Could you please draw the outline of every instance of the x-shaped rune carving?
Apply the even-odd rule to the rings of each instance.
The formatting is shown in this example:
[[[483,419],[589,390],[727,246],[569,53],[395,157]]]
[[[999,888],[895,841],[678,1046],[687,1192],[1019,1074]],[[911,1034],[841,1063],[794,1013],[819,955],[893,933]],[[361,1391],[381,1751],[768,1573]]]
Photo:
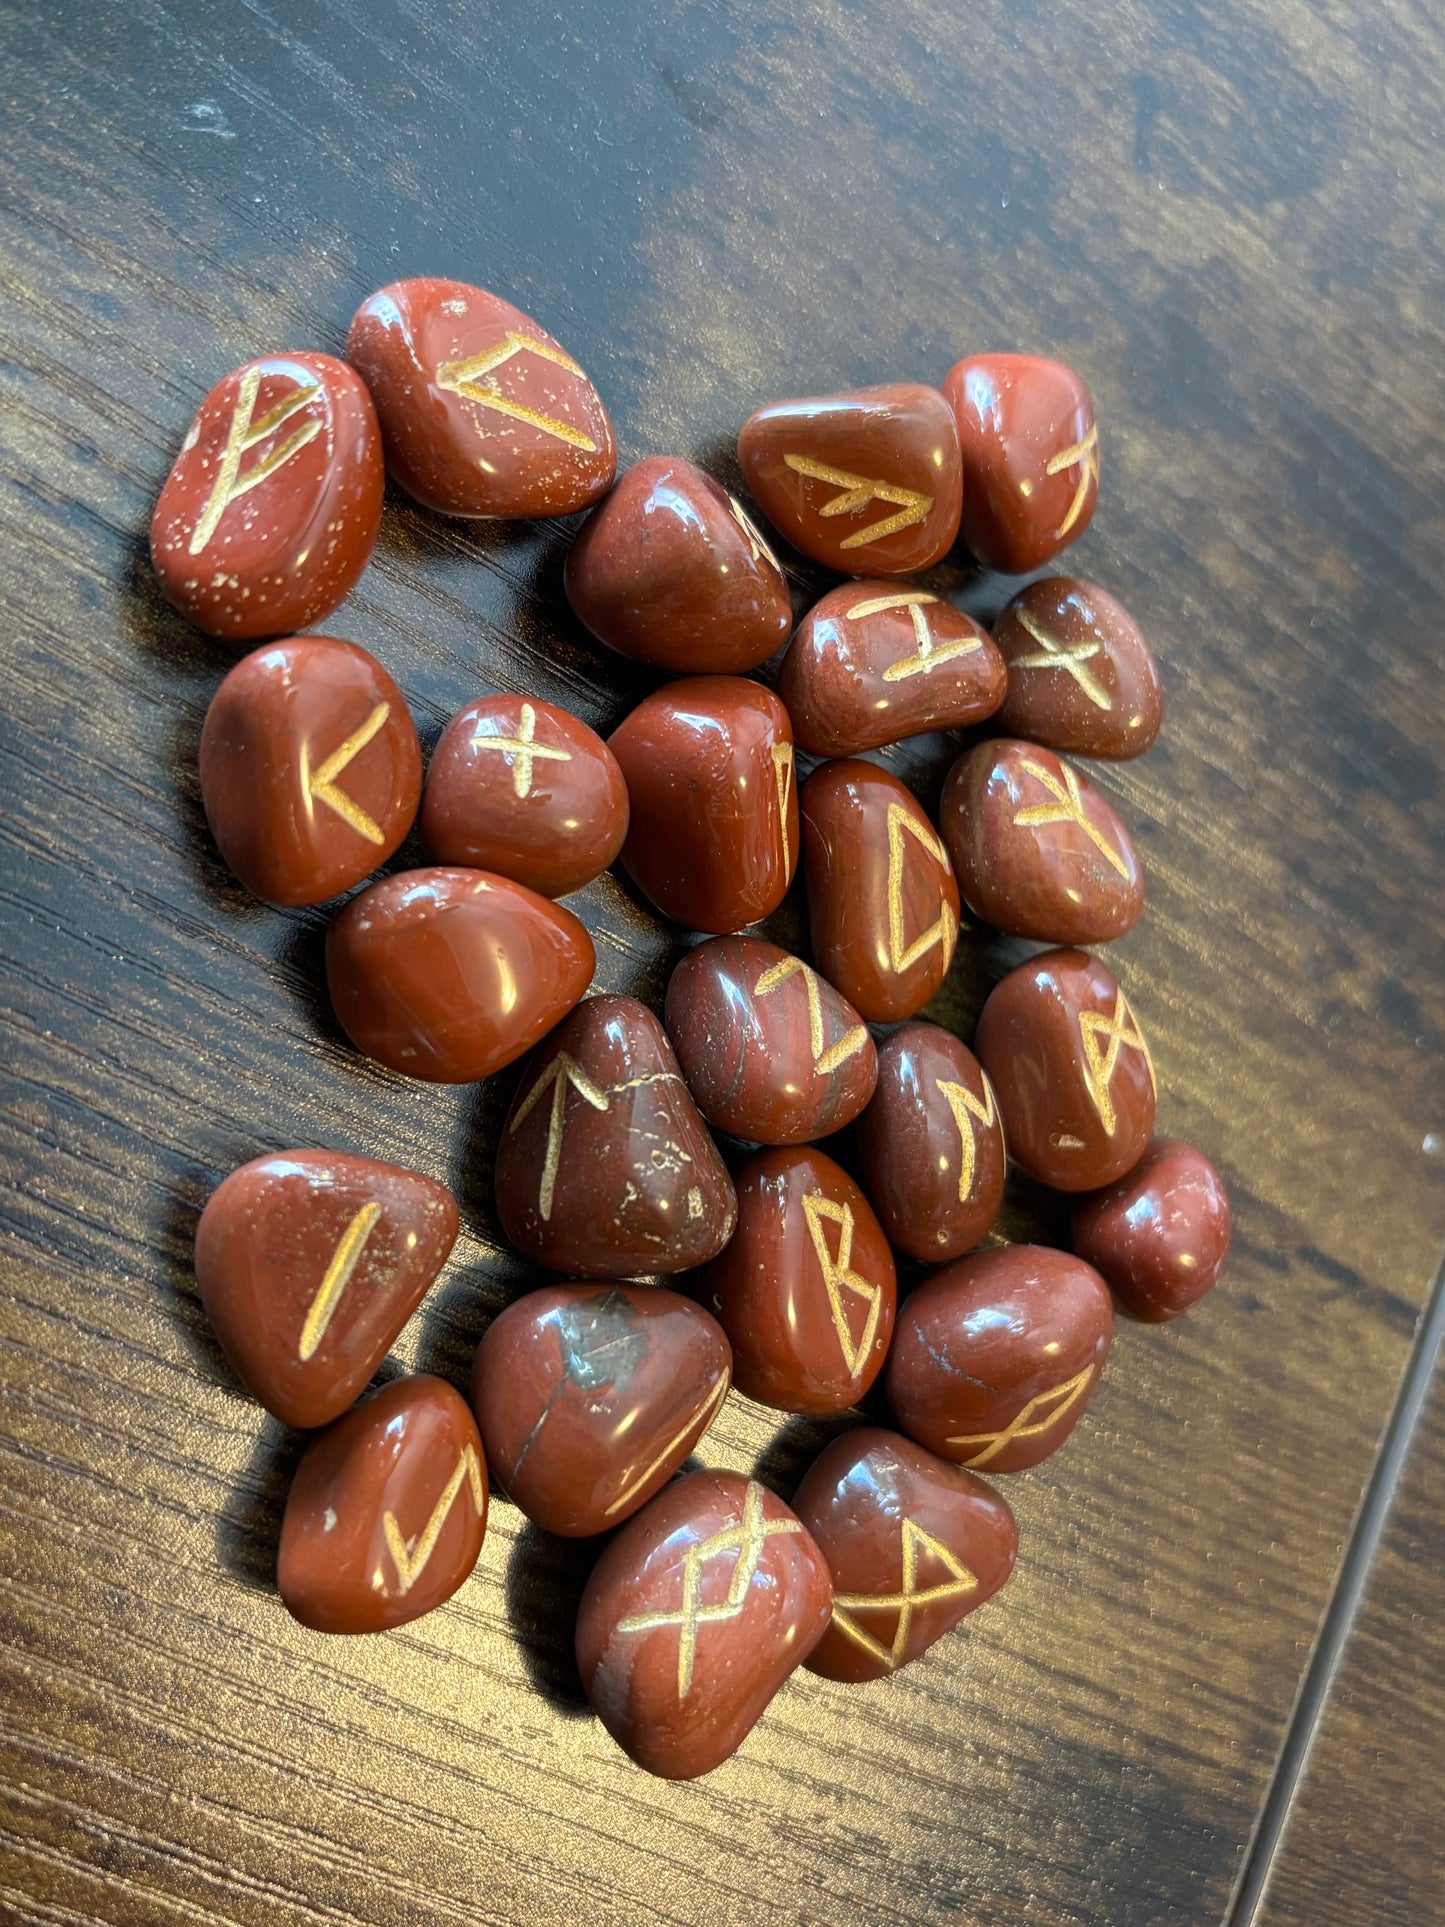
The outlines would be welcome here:
[[[852,1207],[817,1192],[803,1197],[803,1209],[820,1267],[842,1355],[851,1377],[857,1377],[867,1360],[873,1344],[881,1312],[882,1290],[850,1268],[854,1226]],[[864,1300],[868,1307],[864,1328],[856,1344],[853,1340],[843,1295],[845,1291]],[[828,1221],[838,1226],[839,1241],[836,1259],[829,1249],[825,1225]]]
[[[1078,442],[1054,455],[1046,465],[1046,475],[1051,477],[1076,466],[1080,470],[1075,492],[1066,515],[1055,533],[1055,540],[1065,536],[1081,514],[1091,483],[1097,484],[1099,473],[1098,441],[1097,426],[1092,423],[1085,436]]]
[[[242,476],[239,469],[243,454],[271,437],[282,425],[317,396],[320,384],[312,380],[298,385],[255,424],[252,419],[263,370],[253,366],[242,378],[213,488],[188,543],[189,554],[198,555],[206,548],[230,503],[265,481],[321,432],[323,421],[314,415],[264,455]]]
[[[846,619],[852,620],[897,609],[907,608],[917,643],[916,652],[892,663],[882,672],[884,682],[894,682],[925,673],[946,662],[978,650],[982,644],[978,637],[965,637],[942,643],[936,642],[929,629],[923,608],[940,600],[937,596],[926,592],[913,591],[868,599],[845,610]]]
[[[755,561],[764,560],[781,576],[783,572],[781,567],[767,542],[735,496],[728,492],[727,499],[730,514],[748,542],[751,559]]]
[[[1039,646],[1038,652],[1016,658],[1010,665],[1011,671],[1022,669],[1062,669],[1071,676],[1091,702],[1101,711],[1112,710],[1112,699],[1092,672],[1083,665],[1101,653],[1104,643],[1097,637],[1084,639],[1076,643],[1066,644],[1051,635],[1025,610],[1017,609],[1015,613],[1020,623]]]
[[[1121,989],[1117,988],[1114,1010],[1111,1015],[1085,1010],[1079,1016],[1081,1039],[1086,1062],[1085,1085],[1108,1135],[1113,1135],[1118,1121],[1110,1088],[1122,1048],[1136,1048],[1144,1057],[1152,1088],[1158,1093],[1151,1053]]]
[[[826,482],[841,491],[822,505],[817,514],[826,519],[865,508],[873,500],[896,506],[896,512],[841,540],[840,548],[850,549],[883,539],[925,519],[933,504],[933,496],[839,469],[806,456],[789,453],[784,455],[786,465],[806,478]]]
[[[518,799],[524,799],[531,793],[535,760],[571,761],[571,753],[535,740],[536,712],[530,702],[523,702],[520,709],[518,732],[515,737],[486,732],[479,724],[472,737],[472,748],[479,750],[496,750],[503,754],[511,770],[514,793]]]
[[[355,1271],[367,1242],[382,1212],[382,1205],[371,1199],[359,1208],[349,1222],[333,1253],[303,1324],[298,1343],[298,1358],[307,1362],[319,1348],[336,1307]]]
[[[307,796],[327,805],[365,839],[380,847],[385,841],[384,834],[368,813],[338,786],[338,779],[348,766],[386,724],[390,705],[384,702],[376,705],[362,724],[312,773],[307,766],[308,747],[303,743],[301,754],[301,772],[303,787]]]
[[[920,1608],[964,1595],[978,1588],[977,1576],[946,1546],[906,1515],[901,1522],[901,1582],[899,1592],[883,1595],[835,1593],[832,1620],[839,1630],[892,1671],[905,1658],[913,1614]],[[885,1646],[857,1622],[854,1613],[890,1611],[898,1614],[892,1644]],[[935,1559],[952,1577],[921,1588],[917,1584],[918,1564],[922,1555]]]
[[[937,920],[910,944],[906,940],[903,885],[907,854],[904,837],[912,837],[939,865],[946,875],[952,873],[946,849],[930,828],[902,804],[889,803],[887,815],[889,858],[887,889],[889,916],[889,963],[896,974],[909,969],[936,944],[942,946],[946,968],[957,933],[957,921],[947,900],[941,898]]]
[[[982,1448],[962,1462],[968,1467],[979,1468],[989,1463],[1014,1441],[1037,1437],[1049,1431],[1084,1396],[1096,1368],[1091,1364],[1062,1384],[1031,1398],[1003,1430],[977,1435],[962,1435],[949,1438],[947,1444],[959,1446],[975,1445]]]
[[[960,1202],[966,1202],[972,1190],[976,1167],[976,1138],[969,1118],[977,1119],[985,1130],[992,1128],[998,1119],[994,1091],[986,1075],[981,1073],[984,1089],[984,1098],[981,1102],[964,1084],[943,1080],[935,1080],[937,1088],[947,1101],[960,1137],[961,1149],[958,1195]]]
[[[1128,868],[1121,855],[1105,837],[1086,812],[1077,775],[1071,766],[1060,762],[1062,781],[1044,766],[1027,759],[1020,761],[1019,768],[1037,779],[1055,801],[1051,803],[1029,806],[1018,811],[1012,820],[1016,826],[1039,827],[1070,822],[1078,826],[1117,872],[1128,880]]]
[[[469,1443],[464,1447],[454,1470],[440,1496],[420,1537],[412,1545],[404,1538],[394,1514],[388,1511],[383,1514],[383,1533],[404,1594],[411,1589],[427,1565],[464,1481],[469,1483],[472,1501],[478,1517],[484,1513],[485,1495],[481,1465],[474,1447]],[[373,1574],[373,1586],[379,1590],[384,1583],[384,1576],[379,1566]]]
[[[867,1044],[868,1034],[865,1027],[858,1024],[828,1048],[824,1044],[824,1021],[821,995],[816,974],[799,958],[787,957],[765,971],[754,985],[754,996],[763,996],[778,988],[797,974],[802,975],[809,1013],[810,1043],[815,1071],[821,1074],[830,1074]]]
[[[440,363],[436,372],[437,386],[485,408],[526,423],[576,449],[592,454],[598,445],[584,433],[565,421],[549,416],[501,393],[494,372],[519,354],[527,353],[559,366],[586,380],[582,369],[556,345],[512,330],[500,342],[480,353],[464,359]]]

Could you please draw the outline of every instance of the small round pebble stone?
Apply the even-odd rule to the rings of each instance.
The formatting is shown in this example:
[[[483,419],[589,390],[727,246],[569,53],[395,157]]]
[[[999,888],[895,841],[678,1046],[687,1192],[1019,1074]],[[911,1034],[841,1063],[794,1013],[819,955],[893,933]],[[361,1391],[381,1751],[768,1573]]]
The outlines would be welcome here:
[[[1073,1216],[1072,1241],[1076,1253],[1101,1272],[1122,1309],[1145,1322],[1166,1322],[1186,1311],[1214,1287],[1227,1258],[1231,1237],[1231,1213],[1225,1188],[1214,1166],[1201,1151],[1182,1141],[1156,1137],[1138,1163],[1121,1180],[1078,1204]]]
[[[1134,758],[1149,750],[1159,734],[1164,708],[1162,682],[1154,655],[1135,621],[1112,595],[1092,583],[1069,576],[1053,576],[1028,584],[1005,606],[994,626],[994,640],[1007,666],[1008,690],[997,720],[1002,731],[1062,752],[1115,760]]]

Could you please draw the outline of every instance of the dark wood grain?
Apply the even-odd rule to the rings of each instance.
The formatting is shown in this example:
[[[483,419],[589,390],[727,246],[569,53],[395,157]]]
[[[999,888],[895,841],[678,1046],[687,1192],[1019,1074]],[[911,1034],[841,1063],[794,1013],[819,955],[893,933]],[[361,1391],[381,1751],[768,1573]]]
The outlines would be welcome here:
[[[1440,447],[1445,174],[1437,140],[1441,20],[1417,6],[921,5],[468,6],[463,0],[322,0],[307,8],[73,0],[4,7],[10,135],[1,159],[3,739],[4,1292],[0,1304],[0,1907],[19,1920],[134,1922],[947,1922],[1191,1927],[1222,1918],[1445,1231]],[[1139,843],[1151,900],[1118,965],[1162,1067],[1162,1126],[1204,1144],[1232,1186],[1239,1242],[1227,1285],[1177,1329],[1124,1331],[1089,1417],[1064,1454],[1008,1486],[1023,1528],[1018,1579],[964,1631],[898,1680],[860,1692],[800,1676],[731,1765],[688,1789],[647,1781],[581,1707],[568,1653],[585,1555],[545,1541],[499,1504],[477,1574],[450,1608],[383,1640],[331,1643],[290,1623],[268,1566],[295,1443],[241,1395],[208,1338],[188,1270],[195,1215],[221,1173],[264,1148],[317,1142],[415,1164],[458,1189],[467,1225],[453,1263],[394,1354],[461,1380],[484,1322],[527,1278],[496,1241],[489,1154],[507,1091],[412,1088],[349,1053],[320,989],[321,912],[265,912],[230,882],[206,836],[194,773],[200,718],[229,657],[162,606],[143,562],[147,513],[196,401],[224,369],[264,349],[337,346],[361,296],[408,271],[478,279],[538,315],[595,376],[626,454],[689,452],[728,475],[735,426],[761,400],[883,379],[935,379],[970,347],[1035,347],[1078,363],[1100,403],[1104,496],[1070,563],[1122,595],[1159,648],[1170,706],[1157,751],[1101,778]],[[394,501],[374,564],[331,627],[382,656],[428,737],[479,689],[532,689],[606,728],[649,683],[588,645],[560,601],[565,527],[464,528]],[[599,943],[599,984],[658,1000],[678,943],[611,877],[577,900]],[[731,1400],[703,1456],[787,1482],[818,1435]],[[970,939],[938,1009],[965,1028],[1011,951]],[[930,795],[957,744],[930,742],[887,759]],[[946,569],[938,582],[987,614],[1002,588]],[[1040,1200],[1017,1193],[1007,1224],[1037,1224]]]

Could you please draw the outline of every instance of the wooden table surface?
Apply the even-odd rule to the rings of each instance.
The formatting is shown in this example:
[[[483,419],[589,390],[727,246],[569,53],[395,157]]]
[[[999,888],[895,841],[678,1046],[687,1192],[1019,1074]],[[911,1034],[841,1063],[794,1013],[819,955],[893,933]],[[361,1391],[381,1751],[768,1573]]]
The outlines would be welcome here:
[[[3,507],[3,1293],[0,1326],[0,1914],[15,1921],[209,1923],[971,1923],[977,1927],[1419,1923],[1445,1912],[1434,1781],[1441,1731],[1441,1404],[1415,1429],[1436,1327],[1411,1346],[1445,1233],[1441,394],[1445,169],[1437,137],[1445,20],[1412,0],[1223,5],[719,0],[541,8],[450,0],[6,1],[8,139],[0,159]],[[1112,956],[1156,1049],[1162,1128],[1205,1145],[1231,1185],[1238,1241],[1226,1284],[1177,1328],[1124,1328],[1088,1418],[1060,1456],[1007,1484],[1023,1532],[1019,1575],[1000,1599],[901,1678],[861,1691],[799,1675],[727,1767],[682,1788],[637,1772],[585,1710],[570,1661],[570,1618],[588,1561],[497,1504],[479,1570],[450,1607],[383,1639],[330,1641],[290,1622],[270,1584],[279,1509],[299,1442],[241,1394],[205,1329],[188,1263],[197,1211],[223,1172],[261,1150],[315,1142],[414,1164],[459,1190],[466,1225],[454,1259],[394,1355],[461,1380],[486,1319],[530,1278],[497,1241],[488,1174],[506,1090],[414,1087],[356,1059],[330,1017],[319,972],[325,913],[264,910],[230,881],[204,830],[195,754],[204,709],[231,657],[160,603],[143,549],[150,506],[200,394],[231,365],[265,350],[338,346],[362,296],[405,273],[448,273],[504,292],[556,333],[600,384],[627,459],[688,452],[730,475],[735,428],[764,399],[943,372],[979,346],[1055,352],[1084,370],[1100,407],[1104,476],[1097,520],[1068,562],[1123,596],[1158,646],[1170,705],[1159,748],[1100,777],[1139,841],[1150,909]],[[533,690],[608,728],[648,684],[586,641],[560,598],[568,526],[464,527],[393,500],[372,568],[330,627],[376,652],[401,681],[428,742],[463,699],[488,688]],[[657,1001],[679,944],[610,876],[576,899],[599,944],[598,984]],[[701,1457],[788,1484],[820,1434],[731,1399]],[[965,1028],[1012,951],[972,935],[938,1009]],[[956,741],[886,757],[931,797]],[[987,614],[1006,589],[946,568],[936,583]],[[1020,1189],[1007,1209],[1013,1233],[1058,1218]]]

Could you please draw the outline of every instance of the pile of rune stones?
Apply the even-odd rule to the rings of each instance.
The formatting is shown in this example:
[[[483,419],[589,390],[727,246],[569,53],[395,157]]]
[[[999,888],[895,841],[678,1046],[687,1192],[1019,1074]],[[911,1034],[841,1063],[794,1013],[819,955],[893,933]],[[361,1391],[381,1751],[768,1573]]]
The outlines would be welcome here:
[[[1147,751],[1162,721],[1158,668],[1135,622],[1105,590],[1060,574],[1029,582],[991,632],[911,580],[961,543],[989,568],[1030,574],[1089,525],[1098,489],[1098,434],[1086,385],[1061,363],[1008,353],[968,357],[936,389],[908,383],[763,407],[741,429],[737,458],[761,514],[802,554],[846,577],[794,626],[790,589],[757,521],[691,461],[650,457],[616,478],[613,427],[584,371],[537,323],[495,295],[449,280],[411,279],[373,294],[353,319],[344,362],[315,352],[263,356],[228,374],[204,400],[157,503],[151,548],[164,593],[199,628],[258,646],[223,678],[199,745],[202,798],[217,845],[242,885],[273,906],[317,905],[367,882],[418,824],[432,866],[388,875],[351,895],[329,929],[326,970],[336,1016],[359,1051],[407,1077],[453,1084],[486,1078],[533,1050],[500,1136],[495,1209],[515,1249],[562,1280],[510,1303],[480,1341],[468,1400],[434,1375],[366,1386],[446,1261],[458,1231],[457,1201],[430,1177],[369,1158],[309,1148],[260,1157],[225,1178],[200,1216],[194,1260],[202,1301],[241,1380],[283,1422],[315,1430],[290,1487],[277,1558],[280,1598],[305,1626],[336,1634],[394,1628],[447,1600],[479,1559],[491,1472],[531,1521],[564,1536],[610,1534],[583,1593],[575,1642],[583,1686],[609,1733],[648,1771],[688,1779],[727,1759],[798,1664],[838,1681],[872,1681],[907,1665],[1006,1582],[1017,1556],[1014,1515],[979,1471],[1012,1475],[1053,1453],[1079,1420],[1109,1352],[1115,1311],[1169,1320],[1211,1288],[1229,1247],[1229,1207],[1213,1166],[1191,1145],[1154,1137],[1155,1074],[1140,1023],[1111,971],[1085,949],[1126,933],[1141,913],[1144,882],[1129,834],[1109,803],[1062,753],[1120,760]],[[670,675],[605,742],[573,715],[531,695],[477,695],[447,725],[424,777],[417,732],[398,684],[365,649],[305,630],[333,612],[363,571],[378,533],[386,473],[427,508],[456,517],[542,517],[589,510],[565,568],[571,608],[603,646]],[[787,1505],[754,1479],[710,1469],[675,1478],[730,1389],[789,1414],[840,1414],[882,1376],[896,1431],[868,1423],[832,1440]],[[618,859],[661,915],[696,933],[656,1014],[629,996],[593,994],[594,944],[562,899]],[[1046,943],[987,997],[973,1047],[917,1014],[945,981],[962,905],[995,930]],[[860,753],[991,718],[999,732],[954,763],[935,825],[906,786]],[[985,1241],[1002,1201],[1005,1151],[1028,1177],[1077,1197],[1070,1252]],[[802,862],[812,963],[747,931],[779,906]],[[894,1249],[935,1267],[898,1307]],[[852,1125],[861,1186],[817,1142]],[[754,1149],[731,1175],[708,1128]],[[749,676],[786,644],[774,692]],[[799,791],[794,747],[822,760]]]

